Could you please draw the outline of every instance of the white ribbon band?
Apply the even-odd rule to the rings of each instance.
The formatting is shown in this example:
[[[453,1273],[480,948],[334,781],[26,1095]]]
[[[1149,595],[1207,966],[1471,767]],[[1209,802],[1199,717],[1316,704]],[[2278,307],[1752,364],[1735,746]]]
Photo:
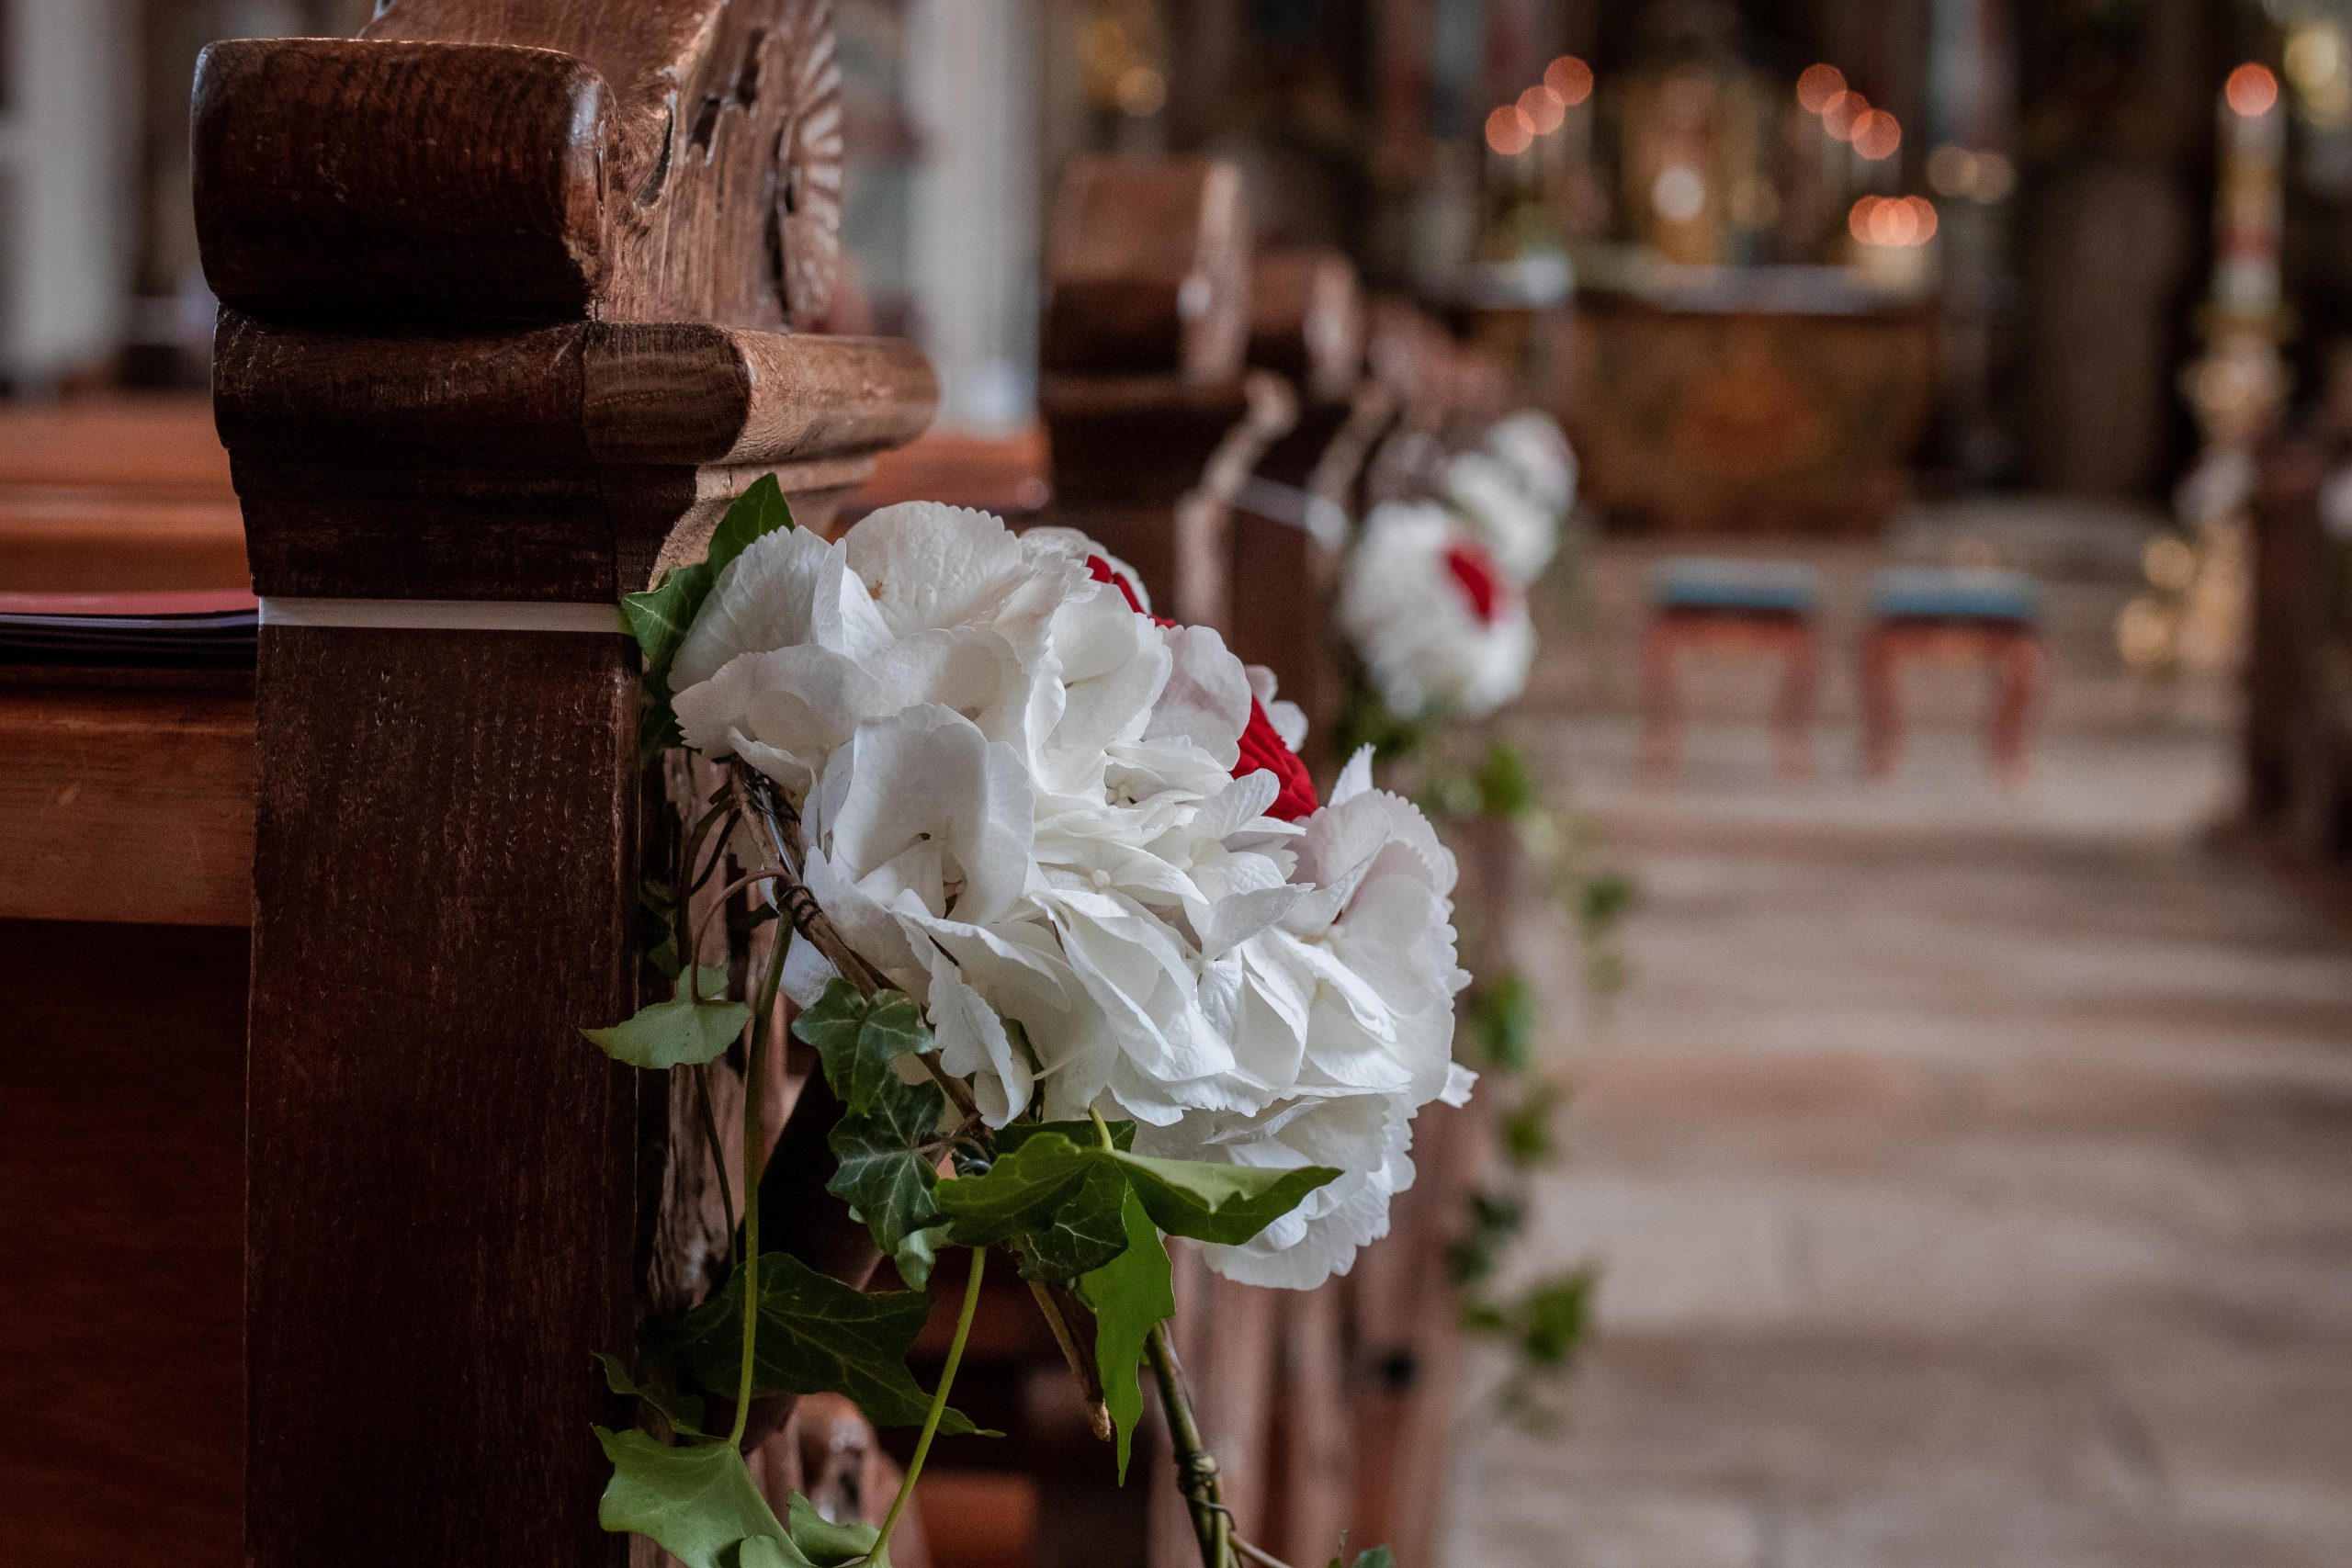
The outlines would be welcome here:
[[[390,600],[263,596],[259,601],[259,621],[263,626],[314,626],[345,628],[490,631],[580,634],[626,634],[628,629],[616,604],[430,600]]]

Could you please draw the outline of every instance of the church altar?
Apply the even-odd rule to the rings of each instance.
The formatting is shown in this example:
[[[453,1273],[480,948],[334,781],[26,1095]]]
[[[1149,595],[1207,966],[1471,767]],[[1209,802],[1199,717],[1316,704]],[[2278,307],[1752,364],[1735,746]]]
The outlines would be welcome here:
[[[1926,427],[1936,385],[1937,322],[1932,301],[1886,299],[1856,284],[1841,267],[1701,268],[1649,287],[1586,288],[1576,300],[1566,419],[1579,448],[1591,502],[1611,525],[1678,534],[1870,534],[1883,525],[1908,494],[1907,463]]]

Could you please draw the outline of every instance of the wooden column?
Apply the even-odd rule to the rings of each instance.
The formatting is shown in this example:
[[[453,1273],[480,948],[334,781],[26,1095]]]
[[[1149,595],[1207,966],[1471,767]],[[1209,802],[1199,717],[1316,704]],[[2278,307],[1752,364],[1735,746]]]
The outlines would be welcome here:
[[[1138,570],[1159,613],[1192,624],[1228,626],[1227,502],[1268,445],[1290,427],[1296,403],[1281,379],[1244,371],[1250,321],[1249,251],[1238,171],[1209,160],[1090,157],[1073,164],[1057,196],[1048,239],[1048,293],[1042,336],[1040,403],[1052,451],[1054,505],[1047,521],[1083,529]]]
[[[1309,760],[1327,786],[1340,761],[1329,753],[1344,699],[1343,680],[1333,649],[1331,622],[1356,483],[1367,451],[1357,415],[1364,343],[1363,305],[1352,265],[1339,252],[1298,248],[1262,253],[1254,263],[1250,362],[1254,367],[1286,378],[1299,400],[1298,421],[1264,455],[1230,525],[1230,645],[1247,663],[1264,665],[1276,674],[1283,696],[1300,705],[1309,719]]]
[[[266,618],[260,647],[247,1218],[248,1552],[254,1568],[443,1562],[620,1563],[629,1550],[594,1522],[605,1466],[586,1427],[610,1416],[588,1357],[628,1348],[645,1299],[668,1144],[669,1095],[582,1043],[578,1026],[626,1017],[639,998],[633,923],[641,837],[663,808],[639,757],[636,655],[598,610],[699,547],[732,493],[775,471],[812,524],[869,468],[871,453],[919,432],[935,394],[922,357],[899,343],[788,335],[822,310],[834,268],[840,133],[830,6],[797,0],[387,0],[360,40],[238,41],[208,51],[196,86],[198,228],[221,312],[215,388]]]

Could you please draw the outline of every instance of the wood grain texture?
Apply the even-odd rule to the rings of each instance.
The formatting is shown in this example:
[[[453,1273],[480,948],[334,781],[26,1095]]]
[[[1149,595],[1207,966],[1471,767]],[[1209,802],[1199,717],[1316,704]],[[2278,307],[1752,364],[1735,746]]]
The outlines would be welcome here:
[[[593,1524],[605,1467],[586,1427],[613,1414],[587,1367],[592,1352],[628,1346],[637,1300],[639,1087],[634,1075],[582,1043],[581,1024],[626,1017],[637,1001],[629,953],[637,848],[634,671],[620,638],[266,628],[260,648],[261,781],[249,1098],[249,1550],[255,1565],[513,1561],[619,1563],[625,1549]]]
[[[490,333],[369,335],[271,325],[235,310],[224,312],[217,343],[216,400],[222,434],[243,458],[275,450],[311,454],[331,445],[341,463],[414,457],[495,459],[501,466],[777,465],[817,457],[859,456],[910,440],[927,424],[937,397],[936,378],[921,353],[901,340],[768,334],[702,324],[573,323]]]
[[[8,1272],[0,1291],[0,1339],[39,1408],[0,1428],[0,1509],[6,1561],[46,1568],[239,1568],[241,1554],[243,1116],[246,937],[243,931],[7,921],[0,929],[14,971],[40,981],[15,987],[0,1077],[0,1242]]]
[[[251,696],[213,693],[10,685],[0,693],[0,918],[243,927],[250,919],[254,814],[254,705]]]
[[[212,46],[199,68],[196,101],[198,206],[209,281],[226,302],[254,312],[415,315],[441,321],[684,320],[773,330],[820,319],[838,272],[842,138],[831,6],[812,0],[388,0],[359,40],[246,39]]]
[[[224,310],[214,372],[220,428],[233,448],[256,592],[274,594],[596,601],[645,586],[662,558],[700,547],[729,498],[763,472],[776,472],[807,521],[821,525],[832,505],[870,473],[872,454],[920,433],[935,403],[936,379],[919,353],[898,340],[779,336],[699,325],[569,324],[486,333],[386,337],[316,333]]]
[[[208,283],[231,306],[260,311],[292,308],[313,313],[413,312],[466,318],[560,320],[590,315],[608,273],[602,218],[605,86],[593,68],[558,52],[483,45],[243,39],[212,45],[200,57],[193,100],[195,203]]]
[[[635,655],[619,637],[270,627],[260,643],[249,1240],[249,1551],[254,1567],[652,1561],[594,1523],[605,1463],[585,1428],[624,1416],[592,1377],[589,1352],[627,1349],[644,1313],[684,1305],[712,1277],[707,1156],[675,1092],[608,1063],[576,1031],[628,1015],[640,998],[635,897],[644,852],[666,843],[678,807],[639,764]],[[732,496],[772,471],[813,526],[871,472],[873,453],[919,431],[934,398],[929,368],[904,345],[778,334],[819,317],[831,286],[839,191],[838,85],[826,0],[385,0],[363,40],[222,44],[207,57],[197,101],[199,233],[223,310],[215,389],[260,593],[606,603],[699,547]]]

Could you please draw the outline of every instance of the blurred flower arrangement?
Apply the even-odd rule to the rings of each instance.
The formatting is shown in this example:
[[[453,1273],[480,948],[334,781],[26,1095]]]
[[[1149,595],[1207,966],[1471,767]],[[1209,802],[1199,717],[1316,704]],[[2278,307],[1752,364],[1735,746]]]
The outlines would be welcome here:
[[[1408,779],[1427,814],[1481,871],[1489,913],[1531,881],[1566,914],[1583,950],[1583,994],[1601,1006],[1623,987],[1625,969],[1613,935],[1634,894],[1630,881],[1603,863],[1594,824],[1551,801],[1522,754],[1500,738],[1478,745],[1478,726],[1523,693],[1536,648],[1528,594],[1560,553],[1576,490],[1576,459],[1559,426],[1544,413],[1525,410],[1499,420],[1444,466],[1431,497],[1385,502],[1369,513],[1344,570],[1339,616],[1354,670],[1340,744]],[[1543,1021],[1535,985],[1517,967],[1505,932],[1475,930],[1477,899],[1464,908],[1466,960],[1476,976],[1464,994],[1456,1056],[1483,1075],[1496,1145],[1447,1258],[1465,1326],[1511,1348],[1514,1364],[1498,1394],[1505,1414],[1540,1425],[1546,1376],[1566,1370],[1581,1340],[1594,1273],[1586,1267],[1505,1288],[1510,1249],[1525,1228],[1532,1174],[1557,1157],[1552,1124],[1565,1093],[1537,1061]]]

